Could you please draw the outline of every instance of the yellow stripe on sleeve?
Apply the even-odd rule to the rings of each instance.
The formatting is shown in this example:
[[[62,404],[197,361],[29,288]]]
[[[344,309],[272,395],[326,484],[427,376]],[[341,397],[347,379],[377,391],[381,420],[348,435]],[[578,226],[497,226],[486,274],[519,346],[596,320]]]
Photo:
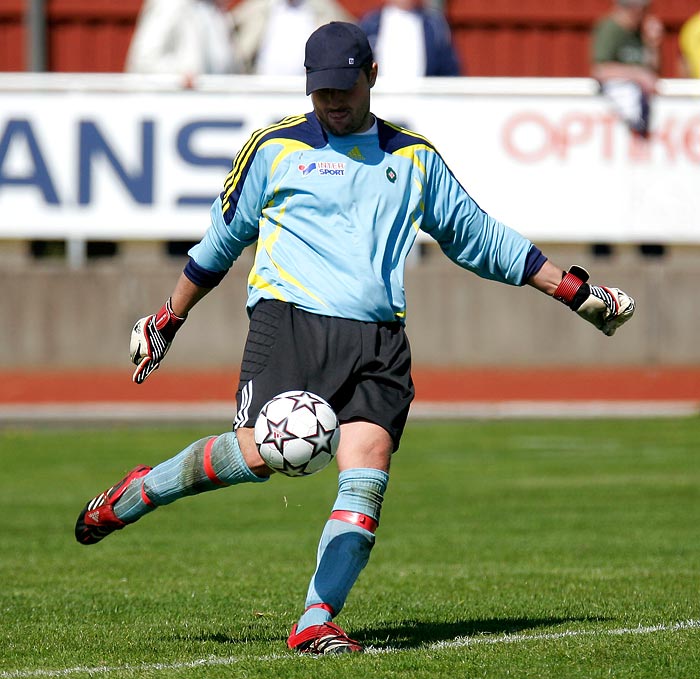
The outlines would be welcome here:
[[[250,138],[236,156],[233,165],[232,169],[228,176],[224,185],[225,191],[222,201],[222,210],[224,213],[230,208],[230,198],[242,175],[244,169],[253,155],[260,141],[265,135],[295,126],[307,119],[305,115],[289,116],[277,124],[259,130],[253,133]]]

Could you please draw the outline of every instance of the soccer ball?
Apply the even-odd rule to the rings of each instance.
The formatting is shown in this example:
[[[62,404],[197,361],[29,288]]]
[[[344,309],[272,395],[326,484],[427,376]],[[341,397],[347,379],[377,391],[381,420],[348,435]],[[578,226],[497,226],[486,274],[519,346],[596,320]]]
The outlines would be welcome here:
[[[328,403],[320,397],[308,391],[295,390],[279,394],[264,405],[256,421],[254,432],[255,440],[262,458],[271,469],[289,476],[305,476],[313,474],[325,468],[335,456],[340,436],[340,430],[336,414]]]

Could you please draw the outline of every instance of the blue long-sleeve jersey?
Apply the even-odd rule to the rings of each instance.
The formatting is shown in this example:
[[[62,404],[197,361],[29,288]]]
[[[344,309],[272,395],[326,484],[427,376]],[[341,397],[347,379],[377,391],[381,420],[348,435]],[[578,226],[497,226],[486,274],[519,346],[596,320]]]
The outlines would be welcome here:
[[[339,137],[326,133],[313,113],[290,117],[254,133],[237,155],[223,191],[211,207],[211,225],[200,243],[193,247],[184,273],[197,285],[214,287],[246,247],[257,242],[255,259],[248,281],[248,309],[264,298],[282,300],[313,313],[365,321],[403,321],[405,317],[404,265],[420,229],[433,237],[451,260],[483,277],[519,286],[540,267],[545,258],[527,239],[485,213],[458,182],[432,144],[423,137],[379,119],[370,132]]]

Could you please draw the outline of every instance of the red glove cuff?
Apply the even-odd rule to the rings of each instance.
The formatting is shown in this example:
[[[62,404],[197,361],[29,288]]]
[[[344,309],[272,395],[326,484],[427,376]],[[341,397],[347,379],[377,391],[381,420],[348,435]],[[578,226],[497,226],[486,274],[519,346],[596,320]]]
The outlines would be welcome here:
[[[167,327],[173,337],[175,333],[185,321],[187,317],[180,317],[173,313],[170,298],[166,302],[157,313],[155,319],[155,325],[158,330],[162,331]]]
[[[584,283],[584,281],[570,272],[567,272],[554,292],[554,298],[568,305],[572,303],[576,294]]]

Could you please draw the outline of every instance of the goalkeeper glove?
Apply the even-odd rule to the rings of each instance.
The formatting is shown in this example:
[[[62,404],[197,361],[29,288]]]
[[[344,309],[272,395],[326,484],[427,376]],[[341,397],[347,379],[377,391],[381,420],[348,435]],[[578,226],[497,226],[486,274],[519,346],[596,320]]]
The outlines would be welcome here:
[[[635,310],[635,300],[620,289],[591,285],[587,282],[590,274],[580,266],[572,266],[564,276],[554,293],[554,298],[562,302],[578,313],[581,317],[593,324],[607,336],[612,336],[619,326],[631,318]]]
[[[175,315],[171,306],[171,302],[169,298],[158,313],[139,319],[132,330],[130,346],[130,356],[133,363],[137,366],[131,379],[139,385],[157,368],[167,352],[178,330],[187,318]]]

